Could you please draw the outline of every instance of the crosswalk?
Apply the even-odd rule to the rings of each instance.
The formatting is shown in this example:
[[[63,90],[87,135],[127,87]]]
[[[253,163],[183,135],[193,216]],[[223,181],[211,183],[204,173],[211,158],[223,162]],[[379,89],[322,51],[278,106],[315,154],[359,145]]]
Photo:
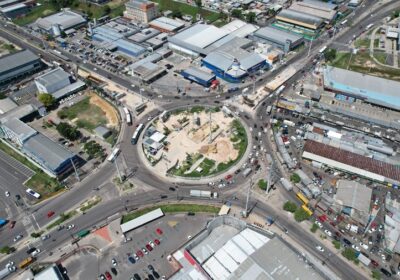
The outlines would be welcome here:
[[[6,164],[14,168],[20,173],[24,175],[29,178],[35,174],[35,172],[17,160],[10,156],[4,152],[0,150],[0,164]]]

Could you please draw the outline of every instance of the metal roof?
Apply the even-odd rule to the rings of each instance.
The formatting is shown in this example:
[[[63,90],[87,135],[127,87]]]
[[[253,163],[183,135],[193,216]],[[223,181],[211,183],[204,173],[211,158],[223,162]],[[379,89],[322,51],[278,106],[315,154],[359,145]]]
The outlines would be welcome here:
[[[194,67],[192,67],[192,66],[182,71],[189,75],[193,76],[200,79],[204,81],[208,81],[214,79],[215,77],[215,75],[211,73],[205,71],[201,69]]]
[[[371,103],[395,109],[400,111],[400,82],[364,74],[335,67],[327,66],[324,70],[324,87],[345,93],[350,94],[363,99]]]
[[[0,7],[8,6],[8,5],[20,2],[24,2],[21,0],[3,0],[5,1],[0,1]]]
[[[49,87],[50,86],[58,83],[67,79],[69,79],[70,75],[70,74],[66,72],[60,67],[53,69],[46,73],[36,78],[37,83],[38,82],[45,87]]]
[[[342,180],[338,180],[336,185],[337,189],[336,194],[334,198],[339,204],[346,207],[350,207],[364,213],[369,213],[370,209],[370,203],[372,195],[372,190],[364,185],[354,181]]]
[[[16,108],[5,113],[1,115],[0,116],[0,123],[3,123],[11,119],[20,119],[29,115],[37,110],[35,107],[30,104],[26,104],[19,106]]]
[[[57,25],[61,26],[61,30],[66,30],[82,24],[86,23],[86,19],[84,17],[77,13],[73,12],[69,10],[64,10],[64,11],[48,16],[44,18],[39,18],[36,22],[37,25],[41,28],[47,30],[51,30],[52,26]]]
[[[159,208],[140,216],[139,217],[125,223],[121,224],[121,229],[123,233],[125,233],[136,228],[148,223],[163,216],[164,216],[164,212]]]
[[[125,3],[126,7],[128,7],[142,10],[147,5],[154,5],[154,3],[150,1],[144,0],[131,0]]]
[[[36,275],[34,277],[35,280],[60,280],[64,279],[64,277],[58,268],[56,264],[53,264],[53,265],[43,270]]]
[[[18,119],[12,118],[3,123],[2,126],[13,132],[14,134],[18,135],[18,137],[22,142],[29,138],[30,137],[38,133],[35,129],[31,128],[31,127],[20,120]]]
[[[322,1],[310,0],[304,0],[301,2],[297,2],[300,3],[304,6],[307,6],[321,9],[322,10],[335,10],[338,6],[335,4]]]
[[[26,8],[27,8],[27,5],[23,3],[20,3],[10,6],[5,7],[0,9],[0,12],[5,13],[14,11],[19,9]]]
[[[22,50],[22,51],[11,54],[1,57],[0,58],[0,74],[1,76],[4,72],[9,71],[22,66],[33,63],[40,60],[39,57],[29,50]]]
[[[285,45],[287,40],[289,40],[294,44],[297,42],[302,40],[302,37],[293,33],[287,32],[282,30],[267,26],[267,27],[260,28],[260,29],[256,31],[253,35],[262,39],[276,43],[280,44]]]
[[[307,25],[313,26],[313,28],[317,28],[323,23],[323,19],[319,17],[303,13],[288,9],[283,9],[276,17],[276,19],[281,20],[287,20],[291,22],[296,21],[294,22],[303,23]]]
[[[156,19],[155,19],[149,23],[150,26],[157,27],[161,29],[167,30],[170,31],[175,31],[179,29],[184,27],[185,25],[183,22],[169,18],[165,17],[161,17]]]
[[[19,106],[10,98],[8,97],[4,99],[0,99],[0,114],[3,114]]]
[[[290,7],[289,9],[292,10],[303,13],[311,15],[317,16],[330,21],[334,19],[338,11],[334,10],[328,10],[317,8],[313,6],[309,5],[305,5],[305,3],[303,2],[294,2]]]
[[[73,158],[74,156],[71,152],[67,150],[62,146],[54,142],[42,134],[38,133],[27,140],[23,145],[23,150],[25,151],[35,158],[35,160],[45,166],[49,169],[53,171],[57,170],[59,167],[67,161]]]

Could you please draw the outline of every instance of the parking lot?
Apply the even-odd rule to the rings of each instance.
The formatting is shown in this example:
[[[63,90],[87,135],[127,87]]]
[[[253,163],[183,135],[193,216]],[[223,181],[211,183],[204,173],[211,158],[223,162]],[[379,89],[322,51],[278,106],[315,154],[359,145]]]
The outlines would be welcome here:
[[[164,276],[167,278],[173,274],[175,270],[173,266],[167,261],[167,256],[183,245],[185,242],[199,232],[213,215],[197,214],[188,218],[187,213],[172,215],[168,214],[164,217],[132,231],[126,234],[128,242],[114,240],[109,247],[105,248],[100,251],[86,249],[75,255],[63,263],[66,268],[71,279],[92,279],[108,272],[112,275],[113,279],[130,279],[136,274],[142,279],[160,279]],[[117,265],[113,265],[113,258]]]

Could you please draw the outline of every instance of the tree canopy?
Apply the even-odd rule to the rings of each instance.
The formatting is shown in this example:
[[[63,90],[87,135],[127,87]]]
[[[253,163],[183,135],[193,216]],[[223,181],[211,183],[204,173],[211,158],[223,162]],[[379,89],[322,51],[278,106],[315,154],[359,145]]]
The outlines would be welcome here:
[[[51,94],[45,93],[39,93],[38,96],[38,100],[47,108],[48,108],[53,106],[56,100],[55,99]]]

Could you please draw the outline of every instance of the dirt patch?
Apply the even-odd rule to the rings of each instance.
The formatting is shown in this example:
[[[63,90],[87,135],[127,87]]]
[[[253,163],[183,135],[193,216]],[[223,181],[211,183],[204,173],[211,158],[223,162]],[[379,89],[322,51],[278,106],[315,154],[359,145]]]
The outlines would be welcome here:
[[[235,149],[231,141],[226,139],[221,139],[216,141],[217,142],[210,145],[208,145],[202,146],[199,151],[202,154],[208,158],[216,161],[217,162],[221,162],[225,163],[235,159],[238,157],[238,150]]]
[[[118,125],[118,116],[116,111],[115,108],[106,101],[101,98],[92,92],[89,96],[90,96],[90,103],[99,107],[105,114],[108,121],[109,126],[117,127]]]

